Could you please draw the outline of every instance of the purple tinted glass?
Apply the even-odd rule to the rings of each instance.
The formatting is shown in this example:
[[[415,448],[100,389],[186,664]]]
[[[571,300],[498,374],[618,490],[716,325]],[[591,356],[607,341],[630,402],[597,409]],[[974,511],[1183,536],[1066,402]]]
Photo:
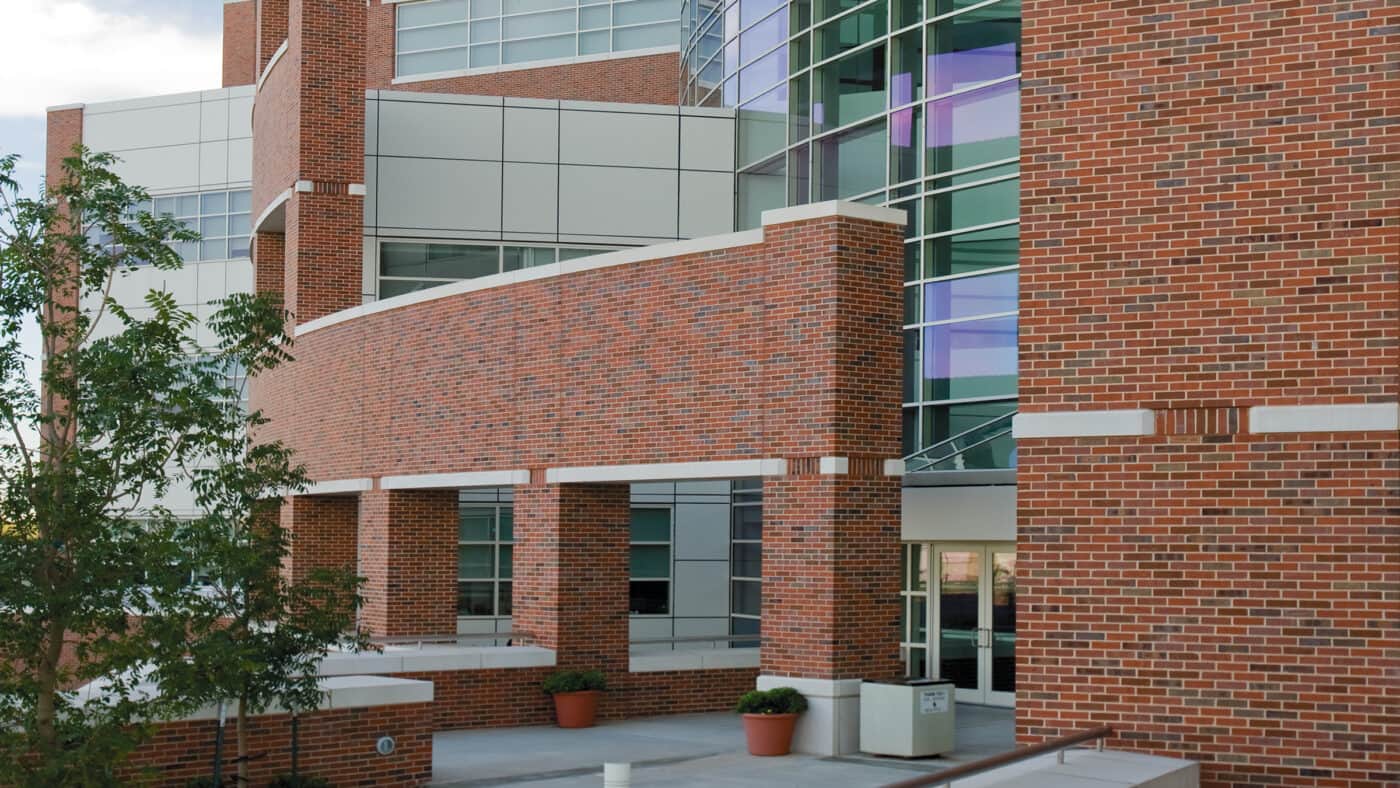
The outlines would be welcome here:
[[[782,114],[786,112],[788,107],[788,94],[786,82],[762,95],[756,99],[743,106],[740,110],[747,111],[755,111]]]
[[[926,84],[930,85],[932,94],[942,94],[963,87],[1014,75],[1017,71],[1017,46],[1014,42],[992,46],[927,56]]]
[[[997,274],[961,278],[927,284],[924,289],[925,301],[925,320],[929,322],[1016,311],[1018,296],[1018,275],[1015,271]]]
[[[1020,107],[1019,86],[1014,82],[1008,82],[935,101],[930,104],[926,122],[926,137],[928,147],[932,148],[1016,137],[1019,133],[1019,111]]]
[[[903,106],[913,100],[913,76],[910,72],[893,73],[890,80],[890,107]]]
[[[776,14],[741,34],[739,41],[740,55],[743,61],[748,61],[786,41],[788,34],[787,22],[788,18],[786,14]]]
[[[924,338],[924,375],[928,380],[1013,375],[1017,374],[1017,317],[1006,317],[926,327]]]
[[[787,70],[787,57],[786,46],[759,59],[743,68],[740,74],[740,90],[739,101],[744,102],[756,97],[785,79]]]
[[[912,146],[912,141],[914,121],[914,108],[909,108],[893,112],[890,116],[890,131],[891,147],[908,148]]]
[[[742,26],[746,27],[778,8],[785,5],[786,0],[736,0],[735,5],[739,5]]]

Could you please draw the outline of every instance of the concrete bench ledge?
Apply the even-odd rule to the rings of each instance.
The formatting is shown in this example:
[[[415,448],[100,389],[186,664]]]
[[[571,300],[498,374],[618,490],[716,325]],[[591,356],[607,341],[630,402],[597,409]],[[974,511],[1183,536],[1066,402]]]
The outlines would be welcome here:
[[[1192,761],[1137,753],[1107,750],[1101,752],[1087,749],[1065,750],[1065,764],[1057,764],[1055,754],[1047,754],[989,772],[956,780],[956,785],[963,788],[1123,788],[1142,786],[1146,788],[1196,788],[1200,783],[1199,765]]]
[[[630,658],[629,670],[633,673],[699,670],[757,668],[759,664],[759,648],[734,649],[710,648],[682,650],[633,655]]]
[[[363,708],[414,703],[426,703],[434,701],[434,687],[431,681],[372,675],[346,675],[325,677],[320,680],[323,697],[317,711],[340,709]],[[183,718],[187,720],[217,719],[217,706],[209,706]],[[256,716],[287,714],[286,709],[274,706]],[[236,703],[230,703],[226,713],[230,719],[236,714]]]
[[[389,674],[513,668],[551,667],[556,664],[555,652],[550,649],[529,646],[471,647],[443,645],[425,645],[421,647],[413,646],[389,646],[381,653],[370,652],[354,653],[332,653],[323,660],[320,671],[322,676],[336,676],[358,674]]]

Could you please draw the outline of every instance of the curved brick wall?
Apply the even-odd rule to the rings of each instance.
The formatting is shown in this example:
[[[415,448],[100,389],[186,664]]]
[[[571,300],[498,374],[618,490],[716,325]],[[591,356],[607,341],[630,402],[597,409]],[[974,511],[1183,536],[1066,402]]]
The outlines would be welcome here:
[[[299,335],[292,350],[297,361],[255,382],[253,403],[273,419],[265,436],[286,439],[317,480],[427,473],[450,473],[563,466],[824,456],[898,457],[900,234],[898,227],[845,217],[767,227],[763,243],[582,271],[469,292],[358,317]]]

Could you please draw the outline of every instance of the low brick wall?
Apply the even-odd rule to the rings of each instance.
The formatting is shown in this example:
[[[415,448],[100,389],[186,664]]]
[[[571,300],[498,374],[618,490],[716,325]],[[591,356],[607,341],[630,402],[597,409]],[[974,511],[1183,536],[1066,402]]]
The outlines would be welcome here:
[[[299,773],[323,777],[336,786],[418,786],[432,779],[432,704],[423,702],[360,708],[319,711],[300,717]],[[135,752],[125,779],[174,788],[194,778],[211,776],[217,720],[200,719],[161,724],[153,737]],[[273,777],[290,771],[291,735],[289,714],[252,717],[249,745],[251,786],[265,785]],[[225,745],[225,776],[234,774],[237,748],[234,720],[227,722]],[[395,753],[385,756],[376,753],[376,741],[387,734],[396,740]]]
[[[534,667],[401,673],[394,677],[433,681],[435,698],[432,708],[432,720],[435,731],[553,724],[554,714],[551,698],[540,689],[543,681],[556,667]],[[732,710],[739,695],[755,687],[758,668],[725,669],[629,673],[624,677],[609,677],[610,689],[604,694],[599,712],[600,718],[610,720],[650,716]]]

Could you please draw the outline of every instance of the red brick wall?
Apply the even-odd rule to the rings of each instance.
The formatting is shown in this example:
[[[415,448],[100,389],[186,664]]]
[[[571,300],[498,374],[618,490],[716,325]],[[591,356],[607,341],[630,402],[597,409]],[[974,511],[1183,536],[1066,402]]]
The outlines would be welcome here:
[[[903,674],[898,634],[900,580],[897,557],[900,547],[899,479],[886,477],[878,467],[844,476],[816,476],[814,467],[799,475],[765,478],[763,492],[762,672],[766,674],[834,679],[896,679]]]
[[[255,0],[257,7],[255,15],[256,27],[256,45],[255,49],[257,73],[260,75],[280,46],[288,37],[289,0]]]
[[[281,526],[291,537],[290,551],[283,563],[283,571],[294,581],[304,580],[313,569],[320,568],[355,568],[357,559],[356,550],[357,501],[354,496],[298,496],[287,498],[280,508]]]
[[[833,217],[773,231],[773,243],[636,263],[462,294],[367,316],[302,335],[292,351],[298,360],[254,382],[253,401],[273,419],[264,436],[285,439],[317,480],[400,474],[454,472],[624,463],[816,456],[895,457],[898,451],[900,230],[890,225]]]
[[[323,711],[301,716],[299,730],[299,773],[323,777],[336,786],[419,786],[430,780],[432,772],[431,704],[415,703],[375,707]],[[130,763],[137,769],[146,770],[152,785],[178,788],[194,778],[212,776],[216,720],[200,720],[160,724],[153,738],[137,750]],[[254,785],[264,784],[274,776],[290,772],[290,718],[286,714],[252,717],[248,753],[258,757],[250,761],[250,779]],[[236,746],[234,723],[230,718],[226,731],[224,777],[230,779],[235,768]],[[396,751],[383,757],[374,751],[377,740],[385,734],[396,738]]]
[[[443,79],[393,84],[395,73],[394,4],[372,3],[368,10],[366,84],[369,88],[461,94],[660,104],[676,104],[679,96],[679,54],[651,55]]]
[[[256,46],[257,42],[256,15],[256,0],[241,0],[237,2],[227,2],[223,4],[222,86],[227,87],[255,84],[257,76]]]
[[[64,159],[73,155],[73,150],[76,145],[82,142],[84,111],[81,107],[47,112],[45,174],[46,182],[56,185],[61,182],[63,175],[62,164]]]
[[[1114,746],[1200,759],[1204,784],[1379,785],[1400,783],[1400,746],[1390,714],[1400,700],[1395,672],[1400,612],[1400,441],[1394,433],[1248,434],[1249,406],[1394,402],[1400,391],[1400,204],[1395,188],[1400,136],[1389,132],[1400,89],[1392,64],[1400,45],[1396,12],[1378,1],[1320,4],[1083,3],[1035,0],[1024,5],[1022,153],[1021,410],[1027,412],[1128,408],[1154,408],[1159,435],[1141,438],[1059,438],[1018,440],[1018,738],[1025,743],[1099,723],[1116,727]]]
[[[282,295],[285,285],[284,252],[285,236],[281,233],[255,233],[252,240],[252,256],[255,273],[255,289],[256,293]]]
[[[456,597],[458,506],[456,490],[423,490],[389,491],[378,490],[359,494],[358,550],[360,573],[366,577],[359,623],[375,637],[392,637],[404,635],[456,634]]]
[[[627,671],[629,632],[629,600],[630,488],[626,484],[598,485],[531,484],[516,487],[514,509],[515,536],[512,629],[527,634],[531,643],[556,650],[561,668],[598,669],[614,675]]]
[[[396,674],[403,678],[431,680],[434,684],[433,723],[435,731],[550,724],[555,720],[552,700],[541,688],[542,683],[556,668],[521,668]],[[634,673],[607,673],[609,687],[600,700],[599,714],[601,719],[612,719],[732,710],[740,694],[754,688],[758,671],[752,668]]]

